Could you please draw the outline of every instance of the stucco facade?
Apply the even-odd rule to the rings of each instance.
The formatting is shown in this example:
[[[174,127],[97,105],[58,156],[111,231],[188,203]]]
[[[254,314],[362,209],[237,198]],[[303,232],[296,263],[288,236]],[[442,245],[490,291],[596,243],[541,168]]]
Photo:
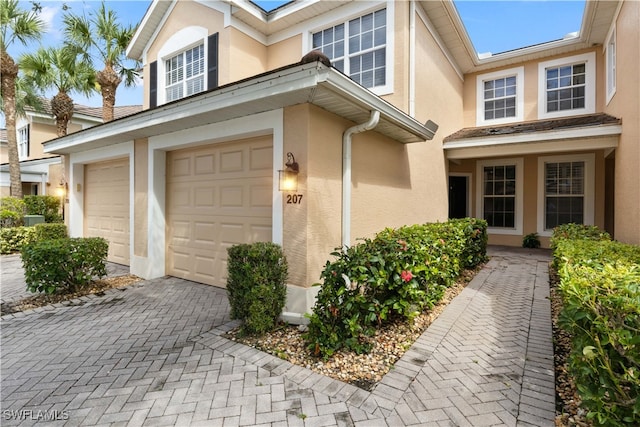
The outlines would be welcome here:
[[[638,104],[626,87],[638,89],[637,78],[618,71],[618,91],[611,97],[604,78],[609,66],[602,46],[607,30],[595,29],[586,36],[482,60],[472,52],[454,6],[450,1],[294,2],[269,15],[246,2],[155,2],[151,6],[128,49],[129,55],[142,60],[144,67],[144,112],[45,144],[45,152],[66,154],[70,180],[70,231],[75,237],[87,234],[85,223],[99,221],[89,210],[83,187],[92,177],[95,163],[107,169],[112,162],[128,167],[128,201],[112,216],[128,220],[130,272],[146,278],[172,274],[224,287],[224,248],[235,243],[269,240],[282,245],[290,265],[286,314],[294,321],[311,308],[321,271],[333,250],[388,227],[445,220],[450,216],[452,176],[465,181],[464,215],[483,217],[487,213],[486,175],[500,172],[513,176],[501,179],[513,188],[510,222],[491,229],[490,242],[520,246],[523,236],[537,231],[548,245],[548,220],[562,220],[562,215],[550,216],[548,188],[550,168],[568,164],[581,176],[575,181],[585,190],[576,196],[582,221],[625,232],[625,240],[639,243],[637,162]],[[585,108],[557,113],[542,109],[541,76],[567,62],[586,67]],[[637,3],[623,1],[614,5],[589,2],[586,13],[611,21],[618,34],[618,70],[634,66],[629,50],[638,49]],[[477,101],[483,82],[503,79],[505,73],[517,80],[516,113],[507,120],[487,121],[479,112],[486,104]],[[292,155],[299,166],[298,187],[292,192],[278,190],[278,175]],[[314,48],[331,52],[332,68],[317,62],[301,64],[299,59]],[[345,31],[356,32],[360,45],[339,44]],[[588,118],[568,129],[561,126],[575,115]],[[618,206],[635,211],[631,216],[619,216]],[[351,56],[340,57],[341,48],[349,51]],[[182,62],[190,64],[182,75]]]

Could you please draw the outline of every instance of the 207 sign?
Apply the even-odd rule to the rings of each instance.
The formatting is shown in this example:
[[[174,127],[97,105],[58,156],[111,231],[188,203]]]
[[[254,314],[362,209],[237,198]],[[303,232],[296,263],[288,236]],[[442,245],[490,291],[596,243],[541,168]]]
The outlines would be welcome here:
[[[301,204],[301,203],[303,196],[302,194],[287,194],[286,197],[286,203],[289,204]]]

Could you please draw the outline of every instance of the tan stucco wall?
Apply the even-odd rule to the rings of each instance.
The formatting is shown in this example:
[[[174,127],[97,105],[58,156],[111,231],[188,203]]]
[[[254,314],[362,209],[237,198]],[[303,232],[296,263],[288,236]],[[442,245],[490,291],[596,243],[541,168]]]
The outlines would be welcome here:
[[[44,149],[42,144],[47,141],[57,138],[57,136],[55,124],[43,124],[45,123],[32,122],[30,126],[30,151],[29,159],[37,159],[57,156],[52,154],[45,154]],[[81,129],[80,125],[68,124],[68,135]]]
[[[284,200],[284,236],[283,243],[290,265],[290,283],[306,287],[319,280],[320,273],[331,252],[341,245],[342,195],[342,138],[344,131],[355,124],[317,107],[306,104],[285,108],[284,152],[291,151],[300,165],[299,186],[297,193],[303,196],[302,204],[288,204]],[[446,178],[441,147],[432,141],[405,145],[372,131],[354,135],[352,146],[352,179],[351,244],[357,243],[359,238],[372,236],[386,227],[398,227],[403,225],[446,220],[447,212]]]
[[[301,59],[303,50],[302,47],[302,35],[297,35],[276,43],[272,44],[267,47],[267,69],[272,70],[284,66],[298,62]]]
[[[267,70],[267,49],[264,45],[233,27],[229,27],[227,31],[229,35],[229,55],[228,60],[224,57],[220,55],[220,65],[225,64],[223,65],[229,68],[228,82],[236,81],[259,74]],[[220,82],[221,85],[225,83]]]
[[[640,68],[640,30],[638,26],[640,19],[640,2],[634,1],[624,1],[616,24],[617,38],[617,90],[610,102],[605,108],[605,112],[622,119],[623,132],[620,138],[619,145],[615,152],[615,239],[628,243],[640,244],[640,175],[638,169],[640,162],[640,80],[637,75]]]

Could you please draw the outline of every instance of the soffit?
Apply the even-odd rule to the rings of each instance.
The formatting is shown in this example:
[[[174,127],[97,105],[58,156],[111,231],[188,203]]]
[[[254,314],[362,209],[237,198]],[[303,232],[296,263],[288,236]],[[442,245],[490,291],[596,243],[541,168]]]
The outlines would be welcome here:
[[[263,10],[249,2],[241,2],[234,0],[228,1],[233,5],[232,12],[233,17],[268,36],[291,27],[342,6],[352,0],[344,1],[317,0],[301,2],[290,2],[266,14]]]
[[[586,1],[584,13],[579,35],[575,37],[552,41],[509,51],[495,54],[487,58],[480,59],[471,41],[452,0],[426,0],[419,2],[450,53],[464,74],[478,72],[495,68],[502,67],[561,54],[565,54],[604,43],[620,1]]]
[[[48,153],[67,154],[129,141],[140,138],[146,138],[265,112],[303,103],[310,103],[356,123],[367,122],[373,109],[381,111],[380,121],[375,131],[402,143],[422,142],[433,137],[433,131],[366,89],[351,80],[338,71],[318,63],[289,66],[207,92],[193,96],[103,124],[44,143],[44,150]]]

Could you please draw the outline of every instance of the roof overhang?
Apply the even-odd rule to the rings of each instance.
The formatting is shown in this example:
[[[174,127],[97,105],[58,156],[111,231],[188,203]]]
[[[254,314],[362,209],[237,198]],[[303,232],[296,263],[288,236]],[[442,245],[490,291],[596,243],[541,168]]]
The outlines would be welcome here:
[[[476,138],[460,139],[443,143],[447,159],[456,160],[514,155],[519,155],[606,149],[614,149],[618,147],[619,136],[622,132],[622,124],[597,126],[587,126],[580,128],[565,129],[521,134],[504,135]]]
[[[422,124],[416,120],[335,69],[316,63],[289,66],[207,92],[199,94],[49,141],[43,144],[45,153],[68,154],[116,144],[141,138],[146,138],[195,127],[216,123],[299,104],[310,103],[356,123],[368,121],[371,111],[380,110],[380,121],[375,131],[402,143],[420,142],[432,139],[437,128],[433,123]]]
[[[453,0],[423,0],[419,1],[455,62],[463,73],[472,73],[556,55],[564,54],[604,43],[614,18],[621,4],[621,0],[603,1],[586,0],[581,27],[577,34],[570,34],[561,39],[500,53],[480,56],[474,46],[455,6]]]

